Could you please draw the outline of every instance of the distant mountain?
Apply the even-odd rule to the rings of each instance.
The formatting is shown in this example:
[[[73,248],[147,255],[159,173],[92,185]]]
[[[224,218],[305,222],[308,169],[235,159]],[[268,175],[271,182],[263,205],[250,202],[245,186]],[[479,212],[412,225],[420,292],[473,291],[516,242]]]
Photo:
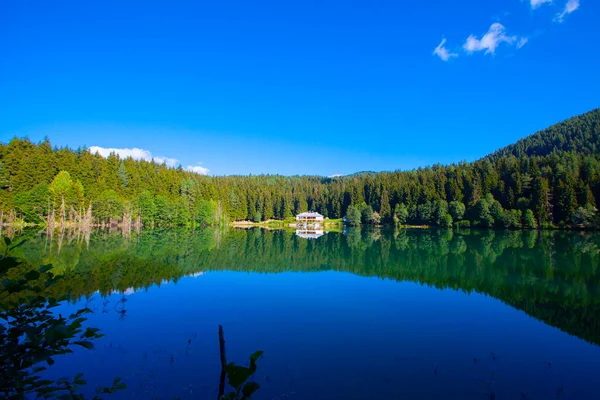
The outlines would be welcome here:
[[[361,171],[359,172],[354,173],[347,175],[344,176],[347,177],[359,177],[370,176],[374,176],[378,174],[378,172],[370,171]]]
[[[596,155],[600,154],[600,107],[587,113],[568,119],[520,140],[515,143],[504,148],[500,149],[485,158],[493,160],[511,155],[519,158],[523,156],[545,156],[557,152],[571,152],[586,155]]]

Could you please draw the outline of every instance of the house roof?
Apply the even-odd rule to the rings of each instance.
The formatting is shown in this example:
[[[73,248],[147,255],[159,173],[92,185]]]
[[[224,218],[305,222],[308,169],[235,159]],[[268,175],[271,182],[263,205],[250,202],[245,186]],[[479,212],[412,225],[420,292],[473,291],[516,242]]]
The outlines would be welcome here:
[[[316,212],[304,212],[302,213],[297,215],[297,217],[322,217],[324,216]]]

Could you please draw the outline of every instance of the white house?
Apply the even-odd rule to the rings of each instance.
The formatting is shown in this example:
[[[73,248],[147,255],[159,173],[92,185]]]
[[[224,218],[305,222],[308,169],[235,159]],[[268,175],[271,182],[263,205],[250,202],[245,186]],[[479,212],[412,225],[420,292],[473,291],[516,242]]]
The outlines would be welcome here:
[[[317,222],[323,222],[324,218],[324,216],[316,212],[308,211],[310,212],[304,212],[296,216],[296,221],[299,222],[307,223],[312,222],[310,223]]]

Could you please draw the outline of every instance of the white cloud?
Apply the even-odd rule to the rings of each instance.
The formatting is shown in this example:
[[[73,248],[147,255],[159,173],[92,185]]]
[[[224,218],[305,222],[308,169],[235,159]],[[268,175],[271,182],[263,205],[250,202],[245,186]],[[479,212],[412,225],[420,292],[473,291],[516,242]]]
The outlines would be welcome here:
[[[94,154],[98,154],[105,158],[107,158],[111,153],[117,154],[121,159],[130,157],[136,160],[154,161],[161,164],[165,164],[169,167],[174,167],[178,163],[177,159],[165,157],[153,157],[150,151],[138,148],[105,148],[98,146],[91,146],[89,149],[90,153]]]
[[[448,61],[449,59],[454,57],[458,57],[458,53],[452,53],[445,47],[446,39],[444,38],[438,46],[434,49],[433,54],[439,56],[440,59],[444,61]]]
[[[341,174],[334,174],[327,177],[330,178],[336,178],[344,176]]]
[[[106,158],[113,153],[117,154],[121,158],[126,158],[131,157],[137,160],[143,159],[146,160],[151,160],[151,154],[149,151],[137,148],[128,149],[126,148],[118,149],[120,148],[104,148],[97,146],[90,146],[89,151],[93,154],[97,153]]]
[[[521,37],[517,44],[517,49],[519,49],[526,45],[527,44],[529,39],[525,37]]]
[[[555,21],[561,23],[563,22],[565,17],[575,11],[579,8],[580,4],[579,0],[568,0],[563,11],[561,13],[557,14],[554,20]]]
[[[194,166],[188,166],[184,169],[187,171],[199,174],[200,175],[208,175],[209,171],[209,169],[201,166],[200,163],[196,163],[198,164]]]
[[[158,157],[153,157],[153,160],[158,163],[161,164],[165,164],[170,167],[175,167],[177,164],[179,160],[178,160],[174,158],[163,157],[157,156]]]
[[[475,35],[470,35],[463,46],[463,49],[469,53],[473,53],[479,51],[485,51],[485,54],[495,54],[496,48],[502,43],[506,43],[510,45],[517,43],[518,49],[528,42],[526,38],[520,38],[516,36],[510,36],[506,35],[506,29],[501,23],[493,23],[490,27],[487,33],[485,33],[479,40]]]
[[[531,8],[534,9],[538,8],[539,7],[544,4],[548,3],[548,4],[552,3],[552,0],[530,0]]]

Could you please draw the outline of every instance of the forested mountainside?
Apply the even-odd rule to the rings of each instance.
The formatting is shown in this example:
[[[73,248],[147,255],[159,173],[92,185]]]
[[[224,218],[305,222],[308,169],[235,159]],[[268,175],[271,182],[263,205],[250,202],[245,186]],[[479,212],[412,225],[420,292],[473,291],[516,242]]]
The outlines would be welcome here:
[[[330,218],[347,216],[351,224],[390,222],[406,224],[511,228],[560,227],[598,227],[597,201],[600,197],[600,156],[599,151],[600,113],[598,109],[548,128],[478,161],[445,166],[439,165],[407,171],[356,174],[343,177],[294,176],[288,177],[273,175],[209,177],[151,162],[122,159],[115,155],[104,158],[85,149],[53,148],[48,140],[36,144],[27,139],[14,139],[0,147],[0,220],[6,223],[46,223],[59,218],[64,221],[74,215],[92,215],[95,223],[116,222],[137,219],[145,225],[217,224],[229,220],[255,220],[282,219],[311,208]]]
[[[520,157],[525,156],[546,156],[556,152],[572,152],[584,155],[596,155],[600,154],[600,108],[581,115],[574,117],[522,139],[511,145],[499,150],[488,156],[491,159],[496,159],[501,157],[512,156]]]

